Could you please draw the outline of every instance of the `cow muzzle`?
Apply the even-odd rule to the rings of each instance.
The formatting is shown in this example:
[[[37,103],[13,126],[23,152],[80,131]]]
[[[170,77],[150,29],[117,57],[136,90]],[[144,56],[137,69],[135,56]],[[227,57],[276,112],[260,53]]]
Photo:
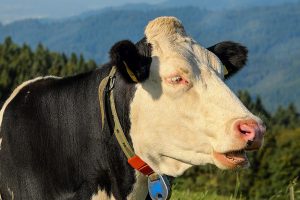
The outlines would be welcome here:
[[[245,167],[249,166],[249,162],[246,155],[246,151],[250,151],[257,150],[262,146],[263,142],[263,137],[265,133],[266,129],[265,125],[261,122],[256,121],[251,119],[242,120],[237,120],[233,125],[233,131],[234,136],[241,145],[241,148],[228,151],[222,153],[214,151],[213,154],[214,157],[220,165],[218,165],[222,168],[227,168],[231,169],[239,167]]]

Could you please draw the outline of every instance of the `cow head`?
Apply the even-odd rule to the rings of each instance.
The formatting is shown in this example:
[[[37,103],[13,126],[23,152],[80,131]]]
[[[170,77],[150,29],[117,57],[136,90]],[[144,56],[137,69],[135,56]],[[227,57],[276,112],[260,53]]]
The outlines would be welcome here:
[[[177,176],[181,174],[188,168],[194,165],[201,165],[210,163],[224,169],[249,166],[245,151],[258,149],[262,144],[265,129],[262,121],[251,113],[225,84],[224,80],[239,70],[245,64],[247,57],[247,49],[239,44],[231,42],[222,42],[206,49],[187,35],[180,21],[173,17],[160,17],[150,22],[145,29],[145,39],[135,45],[129,41],[123,41],[115,44],[111,51],[112,62],[117,66],[126,79],[131,80],[125,67],[129,68],[137,78],[136,91],[130,106],[130,112],[131,128],[130,133],[135,152],[157,172],[173,176]]]

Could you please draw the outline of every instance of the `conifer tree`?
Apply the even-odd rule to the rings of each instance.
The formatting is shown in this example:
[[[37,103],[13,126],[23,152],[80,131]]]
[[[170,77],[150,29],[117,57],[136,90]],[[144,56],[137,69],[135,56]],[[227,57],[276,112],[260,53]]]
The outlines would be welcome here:
[[[20,84],[25,81],[31,79],[35,77],[48,75],[63,76],[68,76],[79,73],[94,69],[96,68],[96,64],[93,60],[86,61],[81,54],[78,61],[77,54],[72,53],[69,59],[65,54],[55,53],[57,52],[51,52],[40,43],[39,43],[36,48],[33,52],[30,47],[26,44],[19,46],[14,43],[10,37],[7,37],[1,45],[0,43],[0,108],[4,101],[12,91],[15,88]]]

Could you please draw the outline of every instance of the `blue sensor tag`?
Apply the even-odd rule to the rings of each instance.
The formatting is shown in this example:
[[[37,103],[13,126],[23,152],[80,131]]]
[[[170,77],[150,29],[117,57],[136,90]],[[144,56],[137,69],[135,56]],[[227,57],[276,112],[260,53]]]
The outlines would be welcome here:
[[[149,194],[152,200],[165,200],[169,199],[170,195],[170,184],[166,176],[153,173],[155,174],[151,174],[148,178],[148,188]]]

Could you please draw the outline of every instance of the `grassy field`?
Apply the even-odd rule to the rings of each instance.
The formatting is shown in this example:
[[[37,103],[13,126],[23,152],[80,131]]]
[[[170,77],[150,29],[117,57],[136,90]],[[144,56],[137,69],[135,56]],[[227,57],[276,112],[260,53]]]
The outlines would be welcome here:
[[[251,199],[243,197],[239,195],[240,183],[238,176],[237,177],[237,181],[235,186],[235,190],[234,194],[227,196],[221,196],[211,191],[210,192],[206,191],[191,191],[188,189],[182,189],[178,188],[176,183],[172,189],[172,195],[170,200],[244,200],[248,199],[251,200]],[[264,200],[300,200],[300,190],[298,189],[295,190],[295,186],[297,185],[297,178],[295,178],[286,188],[282,188],[282,190],[278,190],[277,193]],[[262,200],[260,199],[254,198],[256,199],[254,200]]]
[[[172,191],[172,196],[170,200],[244,200],[247,198],[240,197],[236,195],[226,196],[221,196],[213,193],[205,192],[193,192],[188,190],[184,191],[176,189]],[[300,200],[300,190],[294,191],[293,187],[289,186],[289,188],[281,191],[277,191],[279,192],[268,198],[268,200]]]
[[[216,194],[212,194],[207,192],[200,192],[182,191],[174,189],[176,190],[172,191],[172,195],[171,200],[243,200],[243,198],[234,198],[233,196],[229,197],[220,196]]]

